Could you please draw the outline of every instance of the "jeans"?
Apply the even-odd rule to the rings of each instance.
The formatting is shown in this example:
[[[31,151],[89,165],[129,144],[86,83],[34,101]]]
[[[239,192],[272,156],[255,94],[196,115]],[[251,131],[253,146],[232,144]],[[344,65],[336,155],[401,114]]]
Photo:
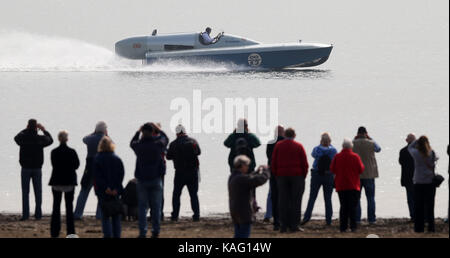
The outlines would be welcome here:
[[[304,221],[309,221],[311,218],[315,202],[320,189],[323,185],[323,192],[325,204],[325,212],[326,222],[329,226],[332,221],[333,210],[332,205],[332,197],[334,181],[334,178],[332,174],[319,175],[317,172],[313,171],[311,174],[310,190],[310,194],[308,203],[303,220]]]
[[[271,201],[272,207],[273,225],[276,227],[280,226],[279,217],[279,204],[278,206],[279,200],[279,193],[278,188],[277,181],[276,177],[272,175],[270,179],[270,185]]]
[[[51,219],[51,225],[50,227],[51,237],[57,238],[59,236],[61,228],[61,204],[63,192],[52,190],[54,202],[53,200],[53,209]],[[64,193],[66,212],[66,217],[67,235],[75,234],[75,229],[73,213],[73,209],[74,191]]]
[[[121,236],[121,215],[114,215],[116,216],[112,216],[108,217],[102,216],[101,220],[102,222],[102,229],[104,236],[104,238],[120,238]],[[103,200],[101,197],[98,197],[98,202],[101,207]]]
[[[235,231],[234,238],[248,238],[250,237],[251,229],[251,223],[246,223],[248,224],[234,224]]]
[[[138,180],[137,184],[138,202],[138,211],[139,229],[139,233],[140,237],[145,237],[147,233],[147,220],[146,216],[150,205],[151,212],[152,232],[153,235],[159,235],[160,230],[161,214],[162,193],[163,193],[162,178],[156,178],[150,181],[143,181]]]
[[[267,198],[266,207],[266,212],[264,218],[265,219],[271,219],[272,217],[272,193],[271,188],[269,185],[269,190]]]
[[[430,184],[414,184],[415,216],[415,221],[414,219],[415,224],[414,229],[415,227],[415,232],[419,233],[424,232],[425,220],[428,222],[428,232],[435,232],[434,210],[435,202],[436,187]]]
[[[371,223],[375,223],[376,221],[376,217],[375,213],[376,209],[375,196],[375,179],[362,179],[360,180],[361,184],[361,191],[362,193],[362,188],[364,188],[368,206],[367,211],[368,222]],[[357,222],[360,223],[361,221],[362,214],[361,209],[361,203],[359,200],[358,204],[357,213]]]
[[[42,208],[41,210],[42,202],[42,173],[41,169],[30,169],[22,168],[21,173],[22,200],[22,219],[28,219],[30,211],[29,206],[30,181],[32,181],[35,198],[35,218],[40,219],[42,216]]]
[[[279,194],[279,205],[281,229],[282,230],[289,228],[293,230],[297,229],[300,222],[301,214],[302,197],[304,192],[305,184],[305,177],[301,176],[281,176],[277,178]]]
[[[415,216],[414,215],[414,186],[412,185],[408,185],[410,186],[405,186],[407,197],[407,201],[409,213],[411,219],[414,220]]]
[[[184,186],[187,186],[191,201],[191,207],[194,214],[193,217],[195,219],[199,219],[200,215],[200,211],[198,195],[199,182],[198,181],[198,176],[188,175],[190,176],[180,175],[180,173],[175,173],[174,184],[172,203],[173,206],[172,219],[178,219],[179,215],[180,205],[180,199],[182,192]]]
[[[76,207],[74,213],[74,218],[77,219],[81,219],[83,215],[85,206],[90,192],[93,186],[91,183],[88,187],[82,187],[79,194],[77,201]],[[102,217],[101,210],[99,203],[97,203],[96,214],[96,218],[99,219]]]
[[[357,230],[357,222],[356,220],[358,203],[360,199],[360,192],[355,190],[350,190],[346,191],[342,191],[338,192],[341,207],[340,208],[340,228],[341,232],[347,231],[349,221],[350,219],[350,227],[352,231]]]

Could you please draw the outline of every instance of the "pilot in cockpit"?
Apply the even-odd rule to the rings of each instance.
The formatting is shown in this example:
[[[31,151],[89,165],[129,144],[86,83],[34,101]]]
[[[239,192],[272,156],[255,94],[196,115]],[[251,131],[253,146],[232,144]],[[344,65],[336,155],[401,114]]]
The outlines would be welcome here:
[[[212,39],[210,35],[211,33],[211,28],[209,27],[208,26],[205,30],[205,32],[201,33],[201,40],[204,45],[214,44],[215,43],[220,39],[221,35],[222,34],[220,34],[213,38]]]

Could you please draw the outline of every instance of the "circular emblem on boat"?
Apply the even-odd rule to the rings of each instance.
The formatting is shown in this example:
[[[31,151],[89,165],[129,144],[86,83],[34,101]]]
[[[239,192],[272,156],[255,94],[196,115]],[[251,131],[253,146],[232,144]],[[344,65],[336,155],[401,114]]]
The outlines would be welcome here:
[[[253,53],[248,56],[248,64],[253,67],[257,67],[261,65],[262,61],[262,57],[258,54],[257,53]]]

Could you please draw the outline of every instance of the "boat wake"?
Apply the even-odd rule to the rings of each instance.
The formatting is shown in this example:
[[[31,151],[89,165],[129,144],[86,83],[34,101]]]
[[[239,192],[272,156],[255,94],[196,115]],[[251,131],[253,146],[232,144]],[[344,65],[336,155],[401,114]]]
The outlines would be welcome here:
[[[141,61],[129,60],[116,56],[114,52],[106,48],[83,41],[75,39],[52,36],[48,36],[23,32],[4,32],[0,31],[0,72],[116,72],[205,72],[209,73],[219,72],[241,71],[246,69],[230,64],[216,64],[212,65],[207,63],[198,64],[186,63],[179,61],[163,61],[154,63],[150,65],[142,65]]]

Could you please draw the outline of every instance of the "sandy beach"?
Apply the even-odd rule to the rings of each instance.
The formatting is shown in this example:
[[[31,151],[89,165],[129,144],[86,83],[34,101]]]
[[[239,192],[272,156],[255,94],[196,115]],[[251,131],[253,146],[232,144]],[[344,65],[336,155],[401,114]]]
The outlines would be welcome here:
[[[436,233],[428,233],[418,234],[413,232],[413,224],[407,219],[399,219],[378,219],[376,226],[363,222],[357,233],[340,233],[338,227],[338,220],[334,220],[331,226],[326,226],[324,221],[320,220],[313,220],[304,226],[304,232],[281,234],[272,230],[272,224],[263,222],[260,218],[253,226],[251,238],[364,238],[371,234],[377,235],[381,238],[449,238],[449,226],[441,219],[436,219]],[[233,230],[231,221],[226,214],[219,214],[219,215],[202,218],[200,222],[194,222],[189,218],[183,218],[177,222],[163,221],[161,228],[161,238],[229,238],[233,236]],[[0,238],[46,238],[50,237],[50,216],[44,216],[41,220],[37,221],[32,218],[23,222],[19,221],[21,215],[5,214],[0,214]],[[93,217],[87,216],[81,221],[76,221],[76,231],[80,238],[102,238],[101,223]],[[122,222],[122,238],[136,238],[138,234],[138,227],[137,222]],[[62,228],[61,237],[65,237],[65,224],[62,224]]]

